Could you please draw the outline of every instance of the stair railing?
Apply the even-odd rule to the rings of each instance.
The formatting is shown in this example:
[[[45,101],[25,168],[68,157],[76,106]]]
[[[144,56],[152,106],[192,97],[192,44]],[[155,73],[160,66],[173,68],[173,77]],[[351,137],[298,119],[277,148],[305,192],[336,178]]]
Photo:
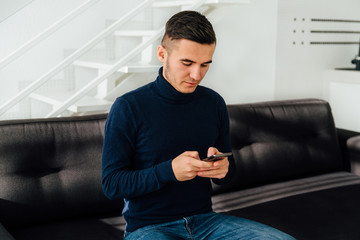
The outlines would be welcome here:
[[[146,41],[139,45],[122,58],[112,65],[107,71],[100,75],[90,82],[85,86],[74,94],[66,101],[60,106],[59,106],[47,115],[46,114],[46,118],[51,117],[56,117],[58,116],[74,103],[79,100],[96,87],[113,73],[117,71],[121,67],[142,51],[161,36],[164,31],[164,27],[163,27],[155,33]],[[198,0],[192,5],[187,9],[192,10],[196,10],[202,6],[207,0]]]
[[[94,4],[100,0],[88,0],[74,9],[70,12],[41,32],[22,45],[18,48],[2,59],[0,61],[0,69],[4,68],[5,66],[22,55],[33,47],[52,34],[72,20],[73,18],[78,16],[87,9]]]
[[[138,54],[140,53],[147,47],[161,36],[164,28],[162,28],[145,41],[132,50],[122,58],[112,65],[108,70],[91,81],[82,88],[80,89],[65,101],[62,105],[58,107],[47,115],[45,116],[46,118],[51,117],[56,117],[66,110],[66,109],[79,100],[96,87],[102,82],[119,69]]]
[[[147,7],[152,4],[153,0],[146,0],[140,4],[135,8],[119,19],[104,30],[88,42],[74,52],[52,68],[49,71],[39,78],[31,83],[17,94],[13,97],[0,106],[0,116],[10,109],[22,100],[27,97],[33,92],[39,88],[45,83],[62,70],[68,65],[72,63],[78,58],[92,48],[111,34],[118,28],[140,12]]]

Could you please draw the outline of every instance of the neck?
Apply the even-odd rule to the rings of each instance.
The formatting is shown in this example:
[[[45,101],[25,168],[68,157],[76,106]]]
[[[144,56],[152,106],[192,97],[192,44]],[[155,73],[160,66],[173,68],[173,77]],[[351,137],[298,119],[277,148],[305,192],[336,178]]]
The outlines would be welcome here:
[[[159,94],[160,95],[164,98],[170,101],[182,103],[190,101],[196,93],[196,89],[193,93],[182,93],[178,91],[164,78],[163,73],[163,68],[159,68],[159,74],[157,79],[155,82],[156,89]]]

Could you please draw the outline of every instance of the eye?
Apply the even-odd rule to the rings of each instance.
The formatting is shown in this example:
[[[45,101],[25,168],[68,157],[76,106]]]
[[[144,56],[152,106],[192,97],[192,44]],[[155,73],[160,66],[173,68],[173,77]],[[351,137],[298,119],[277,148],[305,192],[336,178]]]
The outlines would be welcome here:
[[[182,61],[183,65],[187,66],[191,66],[193,64],[191,62],[183,61],[183,63]]]

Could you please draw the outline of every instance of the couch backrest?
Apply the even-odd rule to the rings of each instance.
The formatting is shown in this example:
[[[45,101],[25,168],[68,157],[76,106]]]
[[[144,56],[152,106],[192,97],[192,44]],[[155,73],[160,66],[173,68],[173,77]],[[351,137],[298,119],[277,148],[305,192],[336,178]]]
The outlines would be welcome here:
[[[233,182],[227,186],[215,187],[215,192],[219,192],[245,188],[290,179],[299,178],[322,173],[345,170],[338,143],[334,122],[329,104],[322,100],[311,99],[265,102],[261,103],[232,105],[228,106],[233,152],[237,167],[237,172]]]
[[[101,185],[101,157],[104,127],[107,115],[94,115],[81,117],[59,118],[36,120],[17,120],[0,122],[0,222],[7,227],[12,228],[39,222],[45,222],[65,218],[80,217],[90,215],[100,215],[116,211],[121,212],[122,206],[122,201],[110,201],[104,196]]]

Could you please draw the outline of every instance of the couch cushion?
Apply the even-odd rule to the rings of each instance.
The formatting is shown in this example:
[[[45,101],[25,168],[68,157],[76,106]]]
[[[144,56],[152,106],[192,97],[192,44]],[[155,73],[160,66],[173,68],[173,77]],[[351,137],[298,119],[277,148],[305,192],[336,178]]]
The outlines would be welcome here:
[[[278,101],[250,104],[228,105],[230,121],[231,140],[237,171],[234,181],[228,186],[215,187],[215,193],[245,188],[285,180],[305,177],[318,174],[344,170],[344,164],[342,159],[336,134],[335,127],[329,104],[325,101],[314,99],[303,99],[305,100]]]
[[[360,208],[357,207],[360,201],[360,183],[311,192],[267,202],[260,204],[227,212],[226,214],[242,217],[269,225],[287,233],[299,240],[316,240],[320,239],[335,240],[343,239],[350,240],[356,240],[360,239],[360,230],[358,226],[360,221]]]
[[[124,232],[98,219],[81,219],[72,221],[60,222],[54,222],[38,226],[34,226],[29,228],[23,228],[12,231],[11,233],[16,240],[26,240],[30,239],[43,240],[65,240],[76,240],[80,239],[95,240],[103,239],[110,240],[119,240],[123,239]]]
[[[78,217],[99,215],[111,212],[121,213],[123,201],[110,201],[103,194],[101,183],[101,157],[103,138],[103,131],[107,115],[90,116],[31,120],[17,120],[0,122],[0,208],[0,221],[6,228],[13,228],[60,219],[70,219]]]
[[[336,172],[309,177],[275,183],[247,189],[218,194],[212,197],[213,205],[213,210],[217,212],[227,212],[264,203],[275,200],[306,193],[335,188],[352,185],[360,185],[360,177],[354,174],[347,172]],[[327,202],[327,199],[323,200]]]

